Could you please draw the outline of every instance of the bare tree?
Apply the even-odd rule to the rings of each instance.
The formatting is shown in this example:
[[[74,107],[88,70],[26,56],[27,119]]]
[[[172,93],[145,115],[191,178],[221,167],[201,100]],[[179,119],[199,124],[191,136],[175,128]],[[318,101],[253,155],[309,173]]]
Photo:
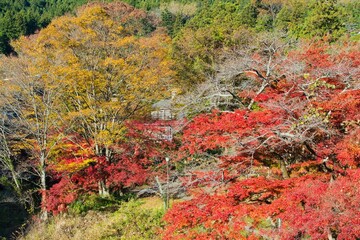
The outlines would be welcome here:
[[[214,74],[206,76],[206,81],[195,86],[192,91],[178,97],[178,105],[179,111],[184,111],[191,115],[191,113],[206,112],[212,109],[218,109],[226,111],[241,108],[245,108],[252,109],[254,102],[254,98],[246,100],[238,96],[239,92],[244,91],[252,91],[257,88],[255,97],[263,92],[266,88],[270,87],[286,74],[286,79],[291,79],[300,74],[303,69],[303,65],[296,62],[290,62],[285,53],[296,43],[289,41],[284,41],[282,32],[276,32],[272,33],[262,33],[253,38],[255,42],[249,42],[244,45],[240,45],[229,50],[224,50],[217,60],[213,70]]]

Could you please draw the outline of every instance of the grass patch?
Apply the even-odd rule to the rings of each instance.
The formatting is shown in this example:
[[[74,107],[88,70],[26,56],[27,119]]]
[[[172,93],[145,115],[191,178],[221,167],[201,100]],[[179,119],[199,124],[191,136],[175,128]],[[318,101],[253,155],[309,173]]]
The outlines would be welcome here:
[[[153,197],[139,200],[131,200],[127,202],[116,202],[118,208],[114,211],[99,211],[89,210],[80,214],[65,214],[53,217],[47,224],[41,223],[34,223],[31,227],[29,233],[19,239],[27,240],[55,240],[62,239],[81,240],[85,239],[89,240],[102,239],[112,240],[113,239],[134,240],[149,239],[153,240],[160,239],[159,230],[163,225],[162,217],[164,213],[162,199]]]

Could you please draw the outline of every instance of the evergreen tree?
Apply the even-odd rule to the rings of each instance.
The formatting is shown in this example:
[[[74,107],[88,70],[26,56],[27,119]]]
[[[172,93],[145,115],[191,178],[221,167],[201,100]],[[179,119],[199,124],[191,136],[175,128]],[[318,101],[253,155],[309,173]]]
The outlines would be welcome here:
[[[240,17],[242,24],[246,25],[250,27],[254,27],[256,24],[257,18],[259,14],[259,12],[257,8],[253,5],[250,2],[249,4],[245,6],[242,10],[240,14]]]
[[[314,37],[314,36],[321,37],[327,35],[331,35],[331,38],[335,39],[341,36],[345,31],[345,29],[342,20],[343,16],[342,14],[342,10],[337,4],[337,0],[319,0],[314,2],[312,9],[308,16],[305,20],[303,33],[307,36]]]

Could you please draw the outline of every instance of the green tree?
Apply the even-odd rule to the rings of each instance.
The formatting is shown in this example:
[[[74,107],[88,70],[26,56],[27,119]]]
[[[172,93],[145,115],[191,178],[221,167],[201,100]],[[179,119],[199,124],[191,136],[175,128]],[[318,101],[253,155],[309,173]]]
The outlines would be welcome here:
[[[353,35],[358,35],[358,34],[360,30],[360,2],[355,0],[351,1],[347,2],[349,3],[343,4],[344,8],[344,12],[343,16],[345,20],[346,18],[345,25],[345,26],[348,32],[349,32]]]
[[[62,1],[46,0],[18,0],[14,1],[8,0],[3,0],[0,4],[0,35],[3,36],[0,41],[0,49],[1,53],[10,54],[14,51],[10,46],[9,41],[16,39],[20,36],[33,34],[37,30],[41,28],[46,27],[55,16],[61,16],[67,12],[71,12],[74,8],[89,1],[87,0],[66,0]]]
[[[291,0],[293,1],[288,1],[283,7],[277,16],[276,21],[276,27],[283,31],[287,32],[290,36],[300,37],[303,31],[305,18],[308,14],[310,10],[309,5],[306,1],[296,0]]]
[[[311,7],[312,10],[309,13],[309,14],[305,20],[303,32],[304,36],[315,37],[322,37],[328,35],[332,40],[336,39],[342,35],[345,31],[344,25],[342,20],[343,16],[343,9],[337,4],[337,0],[320,0],[314,2]]]
[[[249,3],[241,10],[240,15],[241,23],[250,27],[255,27],[259,13],[258,9],[253,5],[254,4]]]

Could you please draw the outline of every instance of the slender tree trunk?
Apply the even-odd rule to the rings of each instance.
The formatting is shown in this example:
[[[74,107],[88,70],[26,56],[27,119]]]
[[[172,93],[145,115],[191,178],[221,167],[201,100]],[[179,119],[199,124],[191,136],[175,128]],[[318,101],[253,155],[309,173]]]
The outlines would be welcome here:
[[[1,164],[5,166],[11,172],[11,176],[15,186],[14,187],[15,191],[17,192],[20,197],[21,193],[21,186],[18,178],[16,175],[14,164],[11,157],[11,151],[8,145],[8,142],[7,137],[5,131],[5,121],[3,117],[2,119],[0,129],[1,136],[0,137],[0,143],[1,147],[0,158],[3,160],[0,160]]]
[[[111,154],[112,154],[110,149],[107,147],[105,147],[105,154],[106,160],[107,162],[111,162]]]
[[[107,197],[110,196],[110,191],[108,187],[106,185],[106,179],[103,179],[98,181],[98,190],[99,196],[103,197]],[[95,154],[98,156],[102,156],[102,154],[100,150],[102,148],[97,144],[95,144]],[[108,157],[109,151],[106,147],[105,152],[106,161],[109,161],[109,155]]]
[[[15,170],[13,165],[11,163],[11,165],[10,169],[12,178],[15,185],[15,190],[19,195],[20,197],[21,193],[21,186],[18,178],[17,178]]]
[[[46,175],[46,162],[45,153],[42,151],[40,155],[40,169],[39,169],[41,181],[40,188],[41,186],[41,218],[43,221],[47,221],[48,218],[47,205],[46,188],[47,190]]]

